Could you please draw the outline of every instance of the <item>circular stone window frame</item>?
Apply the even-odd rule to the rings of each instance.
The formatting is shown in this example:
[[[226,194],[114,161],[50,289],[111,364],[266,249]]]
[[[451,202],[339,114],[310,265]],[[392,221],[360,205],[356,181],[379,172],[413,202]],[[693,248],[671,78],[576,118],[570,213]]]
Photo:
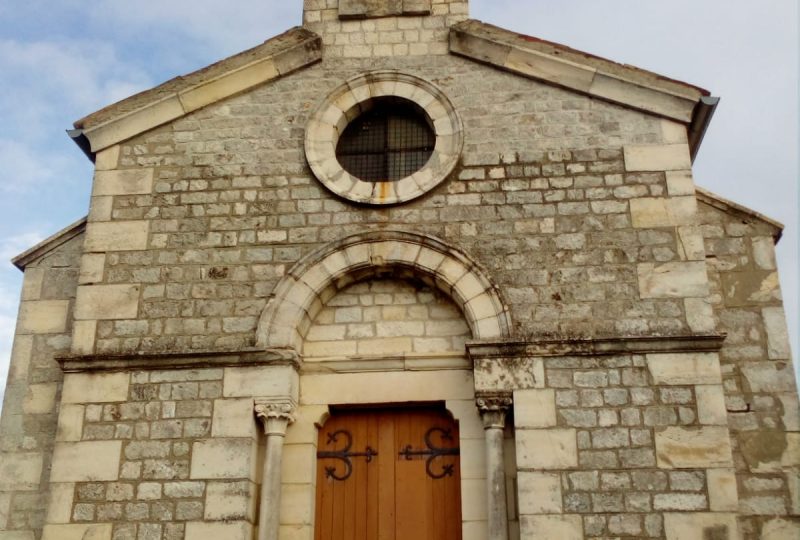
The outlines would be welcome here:
[[[306,158],[314,174],[325,187],[338,196],[357,203],[382,206],[411,201],[430,191],[444,181],[454,170],[459,160],[464,142],[463,124],[452,103],[440,89],[428,81],[415,76],[396,71],[373,71],[349,79],[330,94],[312,114],[306,128],[305,145]],[[339,138],[350,122],[371,108],[373,100],[391,97],[405,99],[419,106],[425,113],[435,135],[435,145],[431,156],[423,167],[411,175],[398,180],[380,182],[364,181],[347,172],[338,161],[336,151]]]

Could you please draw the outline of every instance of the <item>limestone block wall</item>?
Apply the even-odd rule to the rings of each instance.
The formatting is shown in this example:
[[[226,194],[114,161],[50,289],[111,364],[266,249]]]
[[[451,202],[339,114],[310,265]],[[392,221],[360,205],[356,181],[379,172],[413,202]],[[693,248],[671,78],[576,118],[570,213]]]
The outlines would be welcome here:
[[[383,279],[357,283],[341,291],[329,301],[316,317],[305,336],[303,351],[306,362],[314,362],[316,357],[374,357],[400,355],[412,357],[464,356],[464,343],[472,336],[459,308],[441,293],[422,283]]]
[[[720,354],[724,383],[728,422],[731,431],[745,538],[790,538],[800,536],[800,426],[797,391],[775,260],[773,235],[777,232],[772,225],[743,214],[726,212],[707,203],[700,204],[712,294],[709,299],[719,320],[719,330],[728,334]]]
[[[505,295],[521,335],[585,333],[684,333],[709,329],[707,305],[697,301],[706,294],[702,246],[694,229],[684,225],[694,213],[685,130],[680,126],[494,70],[451,56],[416,59],[326,61],[248,93],[195,113],[99,155],[76,317],[74,352],[110,354],[140,350],[235,349],[252,345],[257,319],[276,283],[301,256],[344,235],[378,229],[386,224],[438,236],[476,257]],[[302,153],[306,115],[325,94],[351,75],[391,65],[438,83],[454,103],[465,124],[465,147],[461,167],[440,187],[415,202],[378,210],[360,208],[332,197],[311,175]]]
[[[303,26],[321,35],[327,56],[333,58],[447,55],[449,26],[468,18],[468,2],[464,0],[405,0],[401,2],[372,2],[368,0],[304,0]],[[378,4],[383,4],[379,10],[371,9]]]
[[[73,317],[72,310],[77,284],[80,250],[83,237],[77,236],[30,264],[25,270],[21,301],[0,425],[0,538],[19,540],[39,539],[44,521],[48,494],[48,484],[61,388],[62,374],[55,357],[69,352]]]
[[[528,359],[521,371],[534,377],[510,377],[481,363],[477,369],[478,387],[491,386],[496,390],[513,391],[514,402],[513,419],[516,439],[517,501],[522,539],[627,537],[676,539],[693,538],[737,538],[737,490],[717,353],[657,353],[632,355],[543,357]]]
[[[262,442],[253,412],[254,397],[276,397],[297,399],[297,375],[292,366],[170,370],[128,371],[96,373],[66,373],[49,489],[51,495],[42,539],[95,538],[99,540],[148,538],[153,539],[213,538],[250,539],[254,528]]]

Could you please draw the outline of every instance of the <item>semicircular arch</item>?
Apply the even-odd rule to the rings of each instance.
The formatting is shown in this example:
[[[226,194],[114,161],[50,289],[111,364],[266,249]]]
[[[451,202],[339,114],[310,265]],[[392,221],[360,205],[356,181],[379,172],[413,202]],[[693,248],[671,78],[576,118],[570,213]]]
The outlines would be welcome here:
[[[300,351],[304,334],[319,311],[338,291],[355,282],[370,277],[392,276],[400,278],[417,277],[446,294],[461,308],[474,339],[504,339],[510,337],[511,323],[509,313],[496,286],[491,282],[480,265],[461,251],[432,236],[401,231],[380,231],[352,235],[326,245],[304,257],[281,279],[260,318],[256,336],[258,346],[271,349],[280,348]]]

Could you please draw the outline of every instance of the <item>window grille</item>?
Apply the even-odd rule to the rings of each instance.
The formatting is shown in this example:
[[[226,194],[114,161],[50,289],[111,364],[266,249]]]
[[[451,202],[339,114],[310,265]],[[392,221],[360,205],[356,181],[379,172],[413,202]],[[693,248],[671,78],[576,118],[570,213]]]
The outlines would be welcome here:
[[[400,180],[423,168],[432,154],[435,144],[435,134],[428,122],[426,113],[410,101],[395,99],[379,99],[370,110],[360,115],[346,127],[338,142],[336,153],[340,164],[348,172],[360,180],[373,182]]]

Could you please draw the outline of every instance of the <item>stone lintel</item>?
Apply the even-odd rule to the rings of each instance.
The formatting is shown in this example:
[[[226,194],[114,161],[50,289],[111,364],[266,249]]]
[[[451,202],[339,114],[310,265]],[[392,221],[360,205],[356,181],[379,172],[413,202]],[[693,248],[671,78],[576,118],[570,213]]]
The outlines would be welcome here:
[[[139,353],[124,355],[73,355],[56,358],[64,372],[82,372],[105,371],[191,369],[239,366],[250,366],[287,364],[298,368],[301,362],[300,357],[293,351],[282,349],[251,349],[232,351],[198,351],[171,353]]]
[[[505,358],[612,355],[629,353],[636,354],[667,352],[688,352],[719,351],[726,336],[722,334],[703,334],[665,337],[640,337],[628,336],[562,339],[546,339],[534,341],[473,341],[466,344],[467,353],[472,360],[485,360]]]

